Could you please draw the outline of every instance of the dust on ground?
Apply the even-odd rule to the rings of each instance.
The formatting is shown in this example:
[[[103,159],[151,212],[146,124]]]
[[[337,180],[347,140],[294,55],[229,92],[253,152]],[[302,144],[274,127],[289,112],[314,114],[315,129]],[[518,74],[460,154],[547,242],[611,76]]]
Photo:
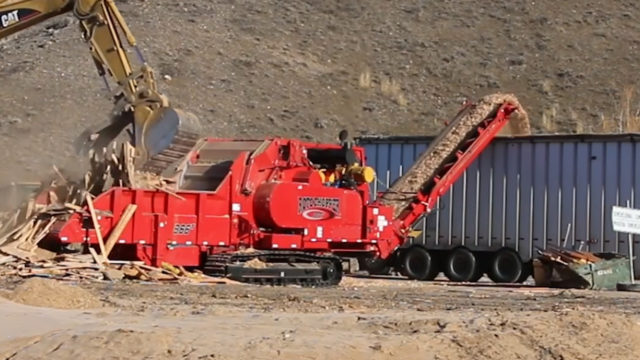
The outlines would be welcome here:
[[[295,287],[159,285],[132,283],[88,283],[81,286],[105,303],[105,307],[94,310],[68,310],[48,309],[0,301],[0,316],[7,321],[0,329],[0,358],[27,359],[45,356],[49,359],[65,359],[77,356],[89,359],[145,358],[150,359],[275,359],[539,359],[635,359],[640,349],[640,295],[633,293],[557,290],[528,287],[513,287],[482,284],[473,287],[441,282],[420,282],[391,279],[371,279],[347,277],[340,286],[320,289]],[[4,281],[3,286],[10,292],[21,285]]]
[[[58,281],[39,278],[30,278],[19,285],[12,291],[6,291],[0,292],[0,296],[17,303],[28,305],[61,309],[84,309],[97,308],[101,306],[101,301],[90,292],[78,286]]]

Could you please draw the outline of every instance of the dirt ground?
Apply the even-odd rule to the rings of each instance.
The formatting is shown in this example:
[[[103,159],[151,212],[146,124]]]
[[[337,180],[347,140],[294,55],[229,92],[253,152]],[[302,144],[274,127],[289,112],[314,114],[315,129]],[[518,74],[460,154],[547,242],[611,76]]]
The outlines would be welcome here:
[[[207,133],[214,136],[262,138],[271,134],[334,141],[340,129],[347,128],[354,134],[409,135],[437,133],[459,108],[465,98],[476,99],[493,92],[515,93],[530,114],[534,128],[541,132],[544,117],[559,131],[591,130],[604,118],[620,115],[620,95],[626,86],[635,86],[640,78],[640,64],[637,60],[640,29],[640,2],[624,0],[600,1],[476,1],[392,1],[376,0],[354,1],[335,0],[321,1],[153,0],[116,0],[148,61],[156,70],[161,87],[175,105],[195,113],[203,121]],[[70,143],[86,126],[104,122],[112,108],[73,17],[63,16],[0,41],[0,160],[3,165],[0,181],[31,180],[54,164],[70,168],[77,166]],[[631,103],[632,113],[637,107],[636,97]]]
[[[213,286],[100,283],[43,285],[54,281],[34,279],[17,283],[4,279],[0,294],[6,298],[26,287],[46,290],[57,286],[59,297],[85,295],[76,308],[57,309],[25,305],[19,296],[15,302],[0,299],[0,359],[131,359],[393,359],[636,359],[640,349],[640,295],[633,293],[541,289],[533,287],[506,287],[483,283],[473,287],[440,282],[413,282],[405,280],[346,278],[339,287],[321,289],[240,285],[221,285]],[[85,306],[95,300],[92,308]]]

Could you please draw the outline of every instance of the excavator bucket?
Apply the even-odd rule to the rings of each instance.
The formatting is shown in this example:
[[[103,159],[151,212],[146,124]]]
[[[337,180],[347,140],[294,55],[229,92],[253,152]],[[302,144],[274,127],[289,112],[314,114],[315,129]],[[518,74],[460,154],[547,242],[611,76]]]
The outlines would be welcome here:
[[[200,127],[197,118],[193,114],[169,107],[158,109],[142,123],[135,123],[134,133],[135,135],[135,146],[140,149],[140,157],[143,162],[152,158],[161,153],[172,145],[175,138],[185,132],[197,134]]]
[[[120,113],[112,118],[109,123],[104,125],[97,132],[87,128],[75,142],[75,150],[81,154],[87,154],[90,149],[101,149],[106,147],[118,138],[128,125],[133,125],[133,138],[129,139],[136,148],[136,167],[151,172],[159,174],[172,164],[182,159],[191,149],[199,137],[200,125],[198,118],[193,114],[169,107],[164,107],[154,111],[145,119],[136,121],[132,112],[128,111]]]
[[[168,107],[163,107],[153,113],[142,122],[136,121],[134,125],[135,143],[137,155],[136,160],[136,167],[142,170],[158,174],[164,173],[173,165],[182,161],[196,143],[201,132],[201,126],[197,117],[191,113]]]

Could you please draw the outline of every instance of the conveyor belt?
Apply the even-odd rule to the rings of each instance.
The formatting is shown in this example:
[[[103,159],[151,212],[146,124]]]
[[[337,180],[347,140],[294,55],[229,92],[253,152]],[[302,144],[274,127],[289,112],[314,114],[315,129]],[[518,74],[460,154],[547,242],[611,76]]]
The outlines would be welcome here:
[[[394,182],[387,191],[381,196],[380,203],[394,207],[394,217],[396,218],[416,200],[419,194],[425,194],[434,183],[436,178],[443,175],[442,169],[455,163],[457,157],[461,155],[478,136],[478,129],[486,120],[496,116],[496,112],[503,104],[507,103],[518,109],[519,115],[523,117],[521,123],[528,122],[526,115],[515,96],[507,94],[495,94],[483,97],[478,103],[466,105],[421,155],[406,173]]]

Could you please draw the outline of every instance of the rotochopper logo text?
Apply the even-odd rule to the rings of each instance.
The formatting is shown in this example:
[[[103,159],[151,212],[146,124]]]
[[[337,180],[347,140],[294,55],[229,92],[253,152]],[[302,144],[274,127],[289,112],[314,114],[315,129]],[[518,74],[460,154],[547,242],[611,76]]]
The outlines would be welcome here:
[[[306,218],[312,220],[322,220],[327,218],[340,216],[340,198],[314,197],[299,197],[298,202],[298,213],[301,214]]]

